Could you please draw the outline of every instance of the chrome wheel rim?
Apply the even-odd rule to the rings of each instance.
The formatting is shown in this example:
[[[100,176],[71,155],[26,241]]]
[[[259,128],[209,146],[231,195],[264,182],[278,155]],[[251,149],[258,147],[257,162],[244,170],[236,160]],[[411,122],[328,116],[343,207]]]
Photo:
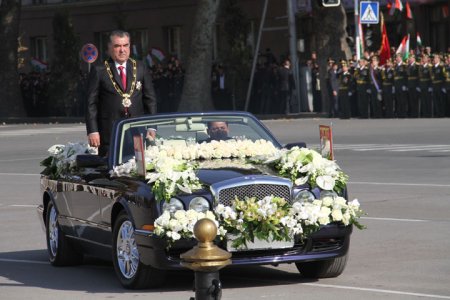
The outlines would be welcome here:
[[[57,214],[56,210],[52,205],[51,209],[48,222],[48,226],[49,244],[49,248],[53,256],[56,256],[58,248],[58,233]]]
[[[124,221],[121,225],[117,235],[117,239],[116,252],[118,265],[120,270],[122,274],[125,278],[129,279],[135,276],[138,267],[139,261],[139,255],[136,243],[134,236],[134,230],[132,225],[130,221]]]

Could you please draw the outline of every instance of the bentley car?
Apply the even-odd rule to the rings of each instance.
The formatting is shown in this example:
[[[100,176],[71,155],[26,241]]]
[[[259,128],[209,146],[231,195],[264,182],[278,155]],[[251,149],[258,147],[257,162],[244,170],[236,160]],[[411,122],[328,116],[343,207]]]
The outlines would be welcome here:
[[[119,120],[114,125],[107,158],[96,155],[95,150],[82,142],[51,146],[49,150],[50,156],[41,163],[44,167],[40,181],[41,192],[38,214],[45,231],[49,258],[53,266],[80,265],[86,255],[112,261],[118,279],[125,288],[135,289],[161,286],[165,282],[167,271],[181,269],[180,256],[198,244],[192,233],[195,222],[204,217],[214,220],[218,228],[215,244],[232,254],[230,266],[294,264],[304,277],[319,278],[339,276],[345,269],[353,225],[358,224],[359,202],[347,200],[346,177],[334,161],[324,158],[301,142],[284,145],[279,142],[263,123],[249,112],[215,112],[159,114]]]

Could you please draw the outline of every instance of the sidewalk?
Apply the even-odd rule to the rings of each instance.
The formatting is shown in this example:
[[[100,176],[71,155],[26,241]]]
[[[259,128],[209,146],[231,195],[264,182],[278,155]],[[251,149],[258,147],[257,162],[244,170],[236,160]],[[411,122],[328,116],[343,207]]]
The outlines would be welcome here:
[[[43,124],[62,123],[60,124],[69,123],[85,123],[85,117],[40,117],[2,118],[0,116],[0,125],[15,124],[25,124],[32,123]],[[327,118],[327,113],[305,112],[300,113],[290,114],[287,115],[283,114],[272,114],[256,115],[257,118],[261,120],[278,119],[286,119],[309,118]]]

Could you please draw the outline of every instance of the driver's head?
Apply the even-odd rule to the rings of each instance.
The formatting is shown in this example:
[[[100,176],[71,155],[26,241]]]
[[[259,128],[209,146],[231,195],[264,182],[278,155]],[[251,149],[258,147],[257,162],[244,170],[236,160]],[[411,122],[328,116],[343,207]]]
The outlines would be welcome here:
[[[211,121],[213,122],[208,122],[208,127],[207,132],[211,139],[214,140],[224,140],[228,138],[229,131],[228,124],[227,122],[217,121]]]

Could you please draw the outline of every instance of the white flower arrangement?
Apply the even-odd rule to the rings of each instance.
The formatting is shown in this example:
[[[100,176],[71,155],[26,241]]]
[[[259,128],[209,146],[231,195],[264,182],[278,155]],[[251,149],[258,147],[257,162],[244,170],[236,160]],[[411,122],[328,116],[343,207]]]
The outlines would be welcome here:
[[[169,246],[178,240],[182,238],[190,239],[194,237],[193,231],[195,223],[200,219],[207,218],[215,222],[218,229],[217,235],[224,237],[226,233],[223,227],[220,226],[217,220],[215,215],[212,211],[208,211],[204,213],[193,210],[179,210],[172,214],[166,210],[154,223],[155,227],[154,232],[157,236],[166,237]]]
[[[49,156],[40,163],[41,165],[46,167],[42,173],[43,174],[47,175],[51,178],[55,179],[59,177],[67,175],[68,173],[72,173],[79,170],[76,164],[76,159],[77,155],[84,154],[97,154],[97,148],[90,147],[87,143],[72,143],[70,142],[65,145],[58,144],[53,146],[48,149]]]
[[[263,199],[248,198],[243,200],[235,199],[230,206],[218,205],[213,212],[209,211],[205,214],[192,211],[177,210],[173,215],[167,211],[155,221],[155,234],[167,238],[169,245],[181,238],[193,239],[193,227],[196,221],[203,217],[207,217],[215,221],[218,228],[218,237],[223,238],[229,235],[234,237],[232,244],[235,249],[245,249],[248,242],[253,242],[257,239],[268,241],[290,241],[295,238],[304,238],[316,231],[322,226],[335,222],[340,222],[346,225],[354,224],[360,229],[364,228],[357,220],[363,213],[357,199],[348,203],[343,197],[327,197],[322,200],[316,200],[312,202],[295,202],[292,206],[283,198],[268,196]]]

